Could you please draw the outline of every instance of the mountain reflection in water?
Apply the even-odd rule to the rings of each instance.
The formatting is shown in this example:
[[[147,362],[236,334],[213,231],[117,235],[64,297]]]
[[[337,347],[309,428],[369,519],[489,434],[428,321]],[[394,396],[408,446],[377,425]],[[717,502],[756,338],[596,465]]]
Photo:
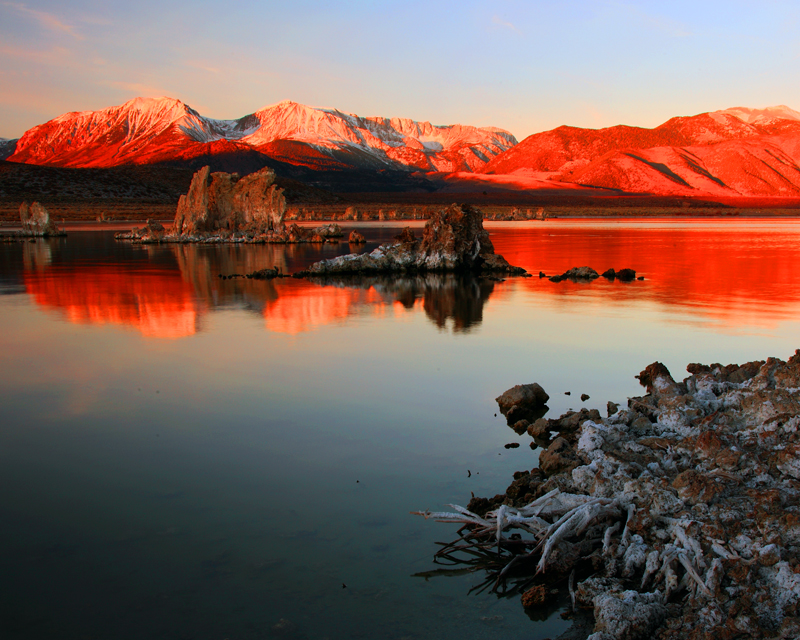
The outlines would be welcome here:
[[[284,274],[291,269],[286,254],[249,247],[205,247],[194,245],[146,246],[147,262],[115,260],[113,255],[94,260],[60,260],[57,251],[44,241],[23,247],[25,270],[23,274],[25,289],[42,308],[59,312],[70,322],[88,324],[120,324],[135,328],[147,337],[178,338],[189,336],[200,330],[203,317],[211,310],[237,305],[263,315],[268,331],[295,334],[365,313],[380,315],[389,311],[398,314],[421,309],[438,328],[446,328],[450,320],[453,332],[467,331],[481,322],[485,303],[494,290],[494,281],[469,275],[431,274],[396,277],[357,277],[304,280],[282,279],[263,281],[244,277],[224,278],[219,276],[242,275],[277,265]]]
[[[274,638],[432,638],[464,640],[558,637],[569,623],[556,613],[543,622],[531,622],[515,596],[467,595],[477,576],[440,576],[431,560],[443,527],[408,514],[417,510],[437,510],[504,490],[516,471],[537,466],[529,435],[512,431],[497,411],[496,396],[515,384],[539,382],[550,395],[548,417],[583,408],[600,410],[643,393],[633,375],[658,359],[680,379],[687,363],[740,362],[793,354],[800,330],[800,220],[572,220],[487,224],[497,251],[535,275],[502,281],[441,276],[315,281],[284,278],[266,281],[218,277],[278,266],[287,274],[349,250],[346,243],[316,247],[137,245],[115,242],[110,231],[73,231],[67,238],[0,244],[0,485],[11,489],[0,494],[0,555],[2,638]],[[644,281],[551,282],[535,276],[584,266],[637,269]],[[370,250],[397,234],[398,227],[358,224]]]
[[[556,220],[545,223],[488,224],[497,252],[533,273],[559,274],[574,266],[589,265],[601,272],[608,268],[633,268],[646,279],[628,284],[600,279],[590,283],[552,283],[545,279],[513,279],[499,286],[491,279],[435,274],[413,276],[261,281],[244,278],[222,279],[220,275],[244,274],[278,266],[283,273],[298,271],[320,258],[349,252],[347,243],[315,249],[290,245],[254,246],[151,245],[142,247],[105,242],[99,252],[96,240],[87,254],[82,245],[90,234],[75,234],[67,240],[21,244],[24,288],[42,308],[59,311],[70,322],[96,324],[110,323],[131,326],[147,337],[174,338],[189,336],[202,329],[203,318],[213,310],[235,306],[263,315],[267,331],[295,334],[358,316],[423,312],[436,326],[462,333],[481,324],[488,298],[496,300],[518,291],[529,297],[530,304],[561,308],[579,304],[610,308],[648,302],[670,312],[704,318],[731,330],[741,325],[768,326],[794,316],[800,303],[797,266],[800,262],[800,227],[795,220],[698,220],[648,221]],[[366,251],[378,245],[374,236]]]

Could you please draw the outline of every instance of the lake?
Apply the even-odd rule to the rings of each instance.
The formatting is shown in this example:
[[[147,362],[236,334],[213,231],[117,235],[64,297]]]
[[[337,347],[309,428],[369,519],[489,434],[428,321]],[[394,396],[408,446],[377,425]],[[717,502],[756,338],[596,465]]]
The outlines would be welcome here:
[[[72,227],[67,238],[0,244],[0,574],[0,635],[4,638],[231,638],[536,638],[555,637],[568,627],[557,606],[529,617],[515,597],[469,593],[481,574],[438,575],[432,558],[437,542],[453,540],[456,528],[410,515],[411,510],[438,510],[504,491],[514,471],[535,468],[538,454],[497,415],[496,396],[515,384],[537,382],[550,394],[548,418],[583,406],[605,412],[606,404],[644,393],[633,376],[657,359],[682,380],[687,363],[739,363],[773,356],[787,359],[800,345],[800,219],[680,219],[677,218],[486,223],[497,252],[535,277],[498,280],[440,276],[319,283],[289,278],[264,281],[218,277],[275,266],[290,274],[321,258],[348,252],[348,245],[246,246],[134,245],[114,241],[113,231]],[[597,270],[634,268],[645,280],[554,283],[538,277],[585,265]],[[365,233],[368,251],[397,234],[401,225],[362,222],[347,226]]]

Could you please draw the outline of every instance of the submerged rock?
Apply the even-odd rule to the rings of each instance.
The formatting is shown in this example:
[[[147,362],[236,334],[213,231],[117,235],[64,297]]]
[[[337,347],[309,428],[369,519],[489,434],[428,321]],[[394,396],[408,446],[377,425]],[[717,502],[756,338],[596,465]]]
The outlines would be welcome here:
[[[425,225],[422,238],[418,240],[410,228],[404,229],[395,243],[382,245],[368,254],[351,254],[315,263],[303,275],[371,274],[376,273],[399,273],[419,271],[463,272],[500,272],[524,275],[526,270],[512,266],[501,256],[495,253],[487,231],[482,226],[483,213],[478,209],[467,205],[454,205],[434,214]]]

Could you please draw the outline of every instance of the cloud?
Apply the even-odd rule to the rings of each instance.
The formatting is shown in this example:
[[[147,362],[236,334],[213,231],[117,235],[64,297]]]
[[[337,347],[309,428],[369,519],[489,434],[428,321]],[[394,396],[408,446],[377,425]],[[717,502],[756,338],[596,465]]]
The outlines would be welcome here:
[[[509,29],[517,34],[521,33],[517,27],[513,24],[509,22],[502,20],[499,16],[495,15],[492,18],[492,23],[501,27]]]
[[[140,83],[135,83],[119,81],[108,83],[108,86],[128,92],[133,93],[138,97],[158,97],[171,95],[160,88]]]
[[[49,30],[58,32],[65,33],[79,40],[85,39],[76,31],[74,27],[62,21],[54,14],[30,8],[21,3],[11,2],[6,2],[1,3],[5,6],[11,8],[24,15],[32,17],[35,20],[43,27]]]

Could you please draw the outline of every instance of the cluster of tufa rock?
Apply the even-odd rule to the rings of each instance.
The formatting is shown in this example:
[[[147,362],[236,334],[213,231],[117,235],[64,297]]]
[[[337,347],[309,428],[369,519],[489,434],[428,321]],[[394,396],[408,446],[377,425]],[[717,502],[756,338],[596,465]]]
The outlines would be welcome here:
[[[115,235],[117,239],[145,243],[175,242],[184,243],[314,243],[335,242],[344,235],[338,224],[330,224],[311,229],[285,224],[286,205],[282,189],[275,184],[275,173],[267,167],[244,177],[222,172],[211,173],[208,166],[194,174],[188,193],[180,197],[172,229],[168,231],[158,222],[148,221],[145,227]]]
[[[555,420],[540,419],[529,425],[530,434],[548,440],[536,469],[518,472],[506,492],[491,499],[476,498],[455,513],[426,514],[439,520],[467,524],[478,540],[481,536],[519,567],[535,562],[537,582],[547,584],[576,572],[579,580],[572,593],[575,608],[590,611],[595,624],[590,640],[781,638],[800,638],[800,349],[787,363],[775,358],[741,365],[688,365],[689,377],[677,383],[661,363],[650,364],[638,377],[648,395],[629,399],[627,409],[609,403],[609,416],[603,419],[596,410],[568,413]]]
[[[629,268],[625,268],[618,271],[611,268],[600,274],[592,268],[587,266],[582,267],[574,267],[563,273],[558,275],[550,276],[548,279],[553,282],[560,282],[565,280],[569,280],[573,282],[588,282],[596,279],[602,276],[607,279],[612,281],[616,279],[626,282],[632,281],[637,278],[635,270]],[[540,272],[539,277],[542,278],[548,277],[544,272]]]
[[[66,235],[50,217],[49,213],[45,207],[38,202],[29,203],[25,200],[21,205],[19,211],[22,228],[22,235],[27,236],[37,236],[42,237]]]
[[[469,205],[454,205],[433,214],[424,227],[422,238],[417,238],[411,228],[406,227],[393,243],[384,244],[369,253],[361,254],[351,254],[315,263],[302,275],[324,276],[328,275],[424,272],[432,271],[445,272],[474,272],[503,273],[521,275],[527,273],[523,268],[511,266],[501,255],[495,253],[487,231],[482,226],[483,215],[480,210]]]

